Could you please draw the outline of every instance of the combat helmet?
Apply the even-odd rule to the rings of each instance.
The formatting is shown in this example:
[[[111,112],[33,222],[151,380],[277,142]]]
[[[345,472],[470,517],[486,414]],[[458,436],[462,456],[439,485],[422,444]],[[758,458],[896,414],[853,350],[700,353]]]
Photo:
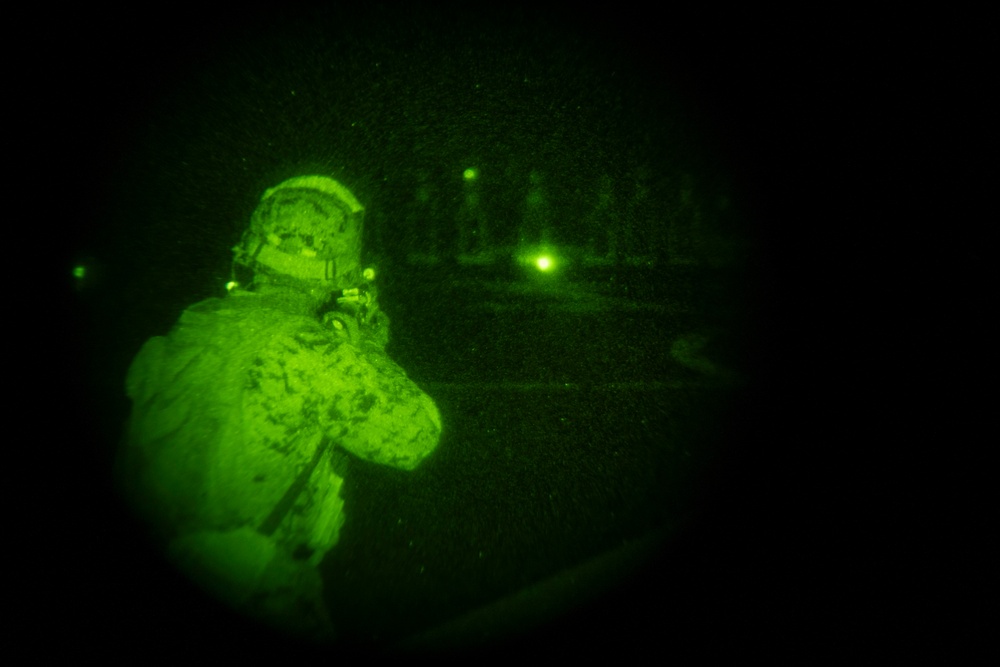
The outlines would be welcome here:
[[[319,175],[307,175],[291,178],[264,192],[239,246],[234,248],[234,262],[273,278],[285,278],[323,286],[331,291],[358,284],[362,280],[361,254],[364,208],[347,188],[331,178]]]

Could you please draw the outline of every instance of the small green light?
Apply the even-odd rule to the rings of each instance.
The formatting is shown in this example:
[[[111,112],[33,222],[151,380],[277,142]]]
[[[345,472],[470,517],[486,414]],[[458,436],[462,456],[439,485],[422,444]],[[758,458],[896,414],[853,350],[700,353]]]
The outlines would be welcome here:
[[[475,180],[478,176],[478,170],[470,167],[464,170],[463,174],[463,178],[467,181]]]
[[[541,256],[537,258],[535,263],[539,270],[544,271],[548,271],[553,265],[551,258],[547,256]]]
[[[72,273],[75,278],[80,279],[84,279],[86,272],[86,268],[81,265],[74,267]]]

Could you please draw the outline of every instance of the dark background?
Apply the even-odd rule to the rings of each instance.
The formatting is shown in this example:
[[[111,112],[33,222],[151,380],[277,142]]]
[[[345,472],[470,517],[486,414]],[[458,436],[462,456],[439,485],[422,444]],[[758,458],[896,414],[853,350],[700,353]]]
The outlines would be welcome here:
[[[145,338],[167,332],[184,306],[221,292],[233,246],[262,190],[296,173],[323,172],[342,179],[368,208],[366,246],[381,271],[382,300],[393,321],[392,355],[438,401],[446,426],[440,451],[422,469],[408,475],[352,462],[345,487],[347,519],[341,542],[322,567],[334,613],[353,643],[375,649],[662,529],[667,545],[605,595],[517,640],[514,649],[597,650],[823,646],[831,638],[885,637],[936,621],[944,535],[962,534],[940,500],[955,479],[947,472],[929,475],[928,439],[950,440],[929,416],[918,433],[915,414],[940,416],[964,390],[959,383],[945,401],[912,396],[912,360],[938,359],[926,376],[949,381],[955,334],[946,324],[982,308],[974,286],[982,279],[983,245],[948,228],[910,221],[962,219],[970,204],[945,183],[964,182],[963,160],[941,158],[961,137],[952,104],[967,94],[966,55],[948,48],[956,34],[909,23],[858,25],[818,14],[780,22],[761,15],[702,17],[622,11],[598,15],[544,8],[466,14],[459,6],[406,9],[331,7],[311,13],[165,16],[124,31],[90,14],[56,48],[66,56],[38,71],[47,102],[38,109],[60,158],[76,155],[64,270],[84,260],[96,281],[71,285],[70,404],[72,495],[58,568],[70,583],[53,591],[44,622],[85,647],[133,646],[182,648],[189,641],[253,649],[262,640],[227,619],[144,553],[110,488],[109,460],[128,407],[121,386],[129,362]],[[404,215],[418,169],[430,170],[444,217],[455,215],[461,190],[447,174],[481,164],[492,220],[518,219],[531,169],[545,173],[554,208],[574,220],[595,178],[609,175],[622,209],[616,224],[647,234],[675,211],[678,186],[687,175],[709,225],[740,240],[738,262],[673,265],[668,245],[626,248],[655,262],[576,270],[558,287],[536,285],[515,264],[472,268],[451,260],[429,267],[410,265],[398,248],[415,243]],[[749,384],[729,390],[677,365],[667,347],[676,336],[708,325],[726,334],[714,353],[741,371]],[[654,207],[640,220],[625,207],[638,166],[648,171]],[[578,242],[562,225],[560,243]],[[568,307],[582,293],[590,307]]]

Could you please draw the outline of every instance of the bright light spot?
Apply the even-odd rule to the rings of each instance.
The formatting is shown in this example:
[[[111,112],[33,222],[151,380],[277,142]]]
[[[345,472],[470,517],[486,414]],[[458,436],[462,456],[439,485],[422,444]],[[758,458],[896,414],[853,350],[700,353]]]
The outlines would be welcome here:
[[[75,278],[80,279],[84,278],[86,273],[86,268],[81,265],[74,267],[72,274]]]
[[[478,176],[478,170],[470,167],[464,170],[463,174],[463,178],[467,181],[475,180]]]
[[[553,264],[551,258],[547,256],[541,256],[537,258],[535,263],[539,270],[544,271],[551,269]]]

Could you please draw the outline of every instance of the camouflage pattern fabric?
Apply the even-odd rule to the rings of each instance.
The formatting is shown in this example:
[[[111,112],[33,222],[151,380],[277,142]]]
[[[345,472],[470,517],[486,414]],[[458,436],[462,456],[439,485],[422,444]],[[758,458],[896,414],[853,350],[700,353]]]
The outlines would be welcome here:
[[[334,468],[340,449],[374,462],[412,471],[437,445],[442,425],[435,405],[383,351],[384,332],[368,337],[356,327],[326,326],[314,317],[289,312],[279,300],[244,291],[222,299],[210,299],[189,308],[168,336],[152,338],[144,345],[129,371],[126,390],[134,405],[121,458],[128,484],[138,505],[180,566],[223,598],[277,623],[327,630],[315,567],[336,542],[345,519],[340,491],[343,480]],[[275,514],[282,501],[289,505]]]

